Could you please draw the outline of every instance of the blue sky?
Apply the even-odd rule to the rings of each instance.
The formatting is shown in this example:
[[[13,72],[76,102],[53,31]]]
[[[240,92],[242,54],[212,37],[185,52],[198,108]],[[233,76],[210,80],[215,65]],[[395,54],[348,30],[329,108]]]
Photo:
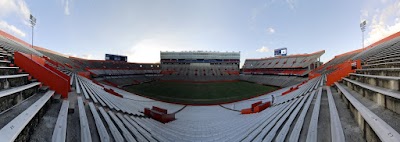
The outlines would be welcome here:
[[[213,51],[241,51],[242,65],[245,58],[273,57],[273,49],[287,47],[289,54],[311,53],[321,50],[327,50],[320,60],[325,62],[341,53],[360,48],[362,44],[361,35],[359,24],[363,19],[367,20],[367,29],[365,33],[365,41],[367,45],[400,30],[400,2],[396,0],[339,0],[331,1],[309,0],[255,0],[251,1],[235,0],[119,0],[115,1],[101,0],[43,0],[39,1],[27,0],[0,0],[0,29],[12,34],[30,43],[31,39],[31,29],[28,22],[30,12],[37,18],[37,24],[34,31],[34,44],[52,50],[66,54],[85,58],[98,59],[103,59],[106,53],[127,55],[130,62],[159,62],[159,51],[190,51],[194,50]]]

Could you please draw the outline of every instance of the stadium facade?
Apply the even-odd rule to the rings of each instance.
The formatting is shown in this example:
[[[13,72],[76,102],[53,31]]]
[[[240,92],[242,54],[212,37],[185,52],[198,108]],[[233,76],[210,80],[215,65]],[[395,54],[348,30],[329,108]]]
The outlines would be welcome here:
[[[185,51],[181,52],[160,52],[161,66],[164,81],[165,80],[180,80],[203,81],[228,80],[236,80],[239,74],[240,56],[240,52],[228,52],[206,51]]]

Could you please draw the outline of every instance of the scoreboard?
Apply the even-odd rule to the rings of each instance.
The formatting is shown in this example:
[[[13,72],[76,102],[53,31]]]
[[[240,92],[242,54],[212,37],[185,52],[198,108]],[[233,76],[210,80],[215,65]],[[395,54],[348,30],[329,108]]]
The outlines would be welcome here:
[[[287,48],[281,48],[279,49],[275,49],[274,51],[274,55],[277,56],[287,56]]]
[[[110,54],[105,54],[105,60],[120,61],[122,61],[127,62],[127,56],[118,55]]]

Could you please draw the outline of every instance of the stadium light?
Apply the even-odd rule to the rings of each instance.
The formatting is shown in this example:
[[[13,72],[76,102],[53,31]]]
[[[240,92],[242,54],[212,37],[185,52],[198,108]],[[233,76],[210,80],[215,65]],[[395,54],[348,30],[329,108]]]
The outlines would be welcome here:
[[[32,42],[31,40],[32,44],[31,45],[33,49],[33,38],[34,32],[33,34],[34,30],[34,27],[36,23],[36,19],[31,13],[30,16],[30,21],[32,29]]]
[[[366,20],[363,20],[360,24],[360,28],[362,32],[362,47],[364,50],[364,34],[366,27],[366,23],[367,25]]]

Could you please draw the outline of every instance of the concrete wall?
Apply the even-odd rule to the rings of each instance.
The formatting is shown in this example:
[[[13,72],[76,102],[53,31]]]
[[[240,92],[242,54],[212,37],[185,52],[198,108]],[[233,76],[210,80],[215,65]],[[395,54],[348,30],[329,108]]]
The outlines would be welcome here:
[[[17,73],[17,69],[0,69],[0,75],[12,75]]]
[[[13,106],[18,104],[24,100],[37,92],[38,87],[37,86],[29,89],[23,90],[25,91],[15,93],[7,96],[3,97],[0,98],[0,112],[1,112],[10,108]]]

